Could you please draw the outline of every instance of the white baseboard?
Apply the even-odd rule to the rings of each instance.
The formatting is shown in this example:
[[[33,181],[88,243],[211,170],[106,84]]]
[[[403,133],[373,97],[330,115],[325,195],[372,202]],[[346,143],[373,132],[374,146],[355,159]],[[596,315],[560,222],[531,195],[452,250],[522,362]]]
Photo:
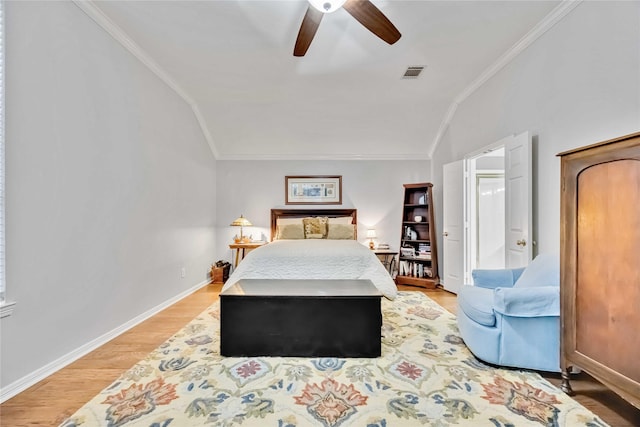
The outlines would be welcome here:
[[[65,355],[21,378],[8,385],[0,390],[0,404],[68,365],[130,329],[134,327],[168,307],[172,305],[201,288],[207,285],[210,281],[206,280],[143,313],[120,326],[87,343]]]

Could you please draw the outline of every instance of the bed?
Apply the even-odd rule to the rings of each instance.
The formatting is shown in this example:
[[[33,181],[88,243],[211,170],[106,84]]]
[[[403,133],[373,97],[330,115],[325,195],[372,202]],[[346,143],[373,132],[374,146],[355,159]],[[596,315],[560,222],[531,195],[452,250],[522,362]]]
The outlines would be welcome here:
[[[297,279],[324,280],[328,279],[369,280],[387,298],[393,300],[397,293],[397,288],[393,280],[376,255],[367,247],[357,242],[357,209],[271,209],[271,234],[272,242],[250,252],[230,276],[222,289],[222,293],[242,279]],[[327,229],[322,229],[323,222]]]

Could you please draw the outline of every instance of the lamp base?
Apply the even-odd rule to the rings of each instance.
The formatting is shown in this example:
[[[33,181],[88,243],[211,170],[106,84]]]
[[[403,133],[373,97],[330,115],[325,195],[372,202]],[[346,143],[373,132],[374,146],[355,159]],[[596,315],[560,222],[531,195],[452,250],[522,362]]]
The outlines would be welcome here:
[[[372,239],[369,243],[369,247],[372,251],[374,248],[374,243]]]

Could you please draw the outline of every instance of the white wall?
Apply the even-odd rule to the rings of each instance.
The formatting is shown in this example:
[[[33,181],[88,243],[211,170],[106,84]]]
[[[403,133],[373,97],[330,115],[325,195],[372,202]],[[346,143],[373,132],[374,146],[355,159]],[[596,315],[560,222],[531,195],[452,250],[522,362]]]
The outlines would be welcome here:
[[[2,335],[0,385],[10,388],[30,374],[151,309],[207,280],[207,270],[214,256],[216,181],[214,160],[189,106],[100,28],[71,2],[6,2],[6,96],[7,290],[8,300],[17,302],[13,315],[1,320]],[[186,267],[186,277],[181,279],[180,268]]]
[[[427,182],[431,172],[429,161],[375,161],[356,160],[352,161],[217,161],[217,218],[218,240],[216,249],[220,259],[231,260],[233,254],[228,245],[239,230],[228,225],[242,213],[255,226],[244,232],[253,233],[254,237],[261,231],[268,241],[270,237],[270,208],[312,208],[314,205],[285,205],[285,175],[342,175],[342,205],[315,205],[320,208],[358,208],[358,240],[364,243],[367,228],[372,227],[376,228],[379,242],[389,243],[396,250],[400,242],[403,195],[403,183]]]
[[[560,239],[560,163],[556,153],[635,132],[640,130],[640,2],[604,2],[584,1],[460,105],[432,160],[434,187],[439,208],[436,222],[441,236],[442,214],[442,166],[511,134],[531,131],[534,143],[534,225],[538,252],[558,252]]]

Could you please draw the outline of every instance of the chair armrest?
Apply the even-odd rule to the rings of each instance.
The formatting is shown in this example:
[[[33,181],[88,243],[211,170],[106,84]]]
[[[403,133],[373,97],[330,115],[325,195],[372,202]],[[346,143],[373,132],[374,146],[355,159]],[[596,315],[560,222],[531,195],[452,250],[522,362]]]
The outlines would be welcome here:
[[[509,287],[513,286],[524,270],[524,268],[518,268],[514,269],[477,269],[472,271],[472,276],[474,285],[486,288]]]
[[[494,311],[502,314],[506,316],[517,317],[531,317],[560,316],[559,286],[541,286],[530,288],[498,288],[494,289]]]

